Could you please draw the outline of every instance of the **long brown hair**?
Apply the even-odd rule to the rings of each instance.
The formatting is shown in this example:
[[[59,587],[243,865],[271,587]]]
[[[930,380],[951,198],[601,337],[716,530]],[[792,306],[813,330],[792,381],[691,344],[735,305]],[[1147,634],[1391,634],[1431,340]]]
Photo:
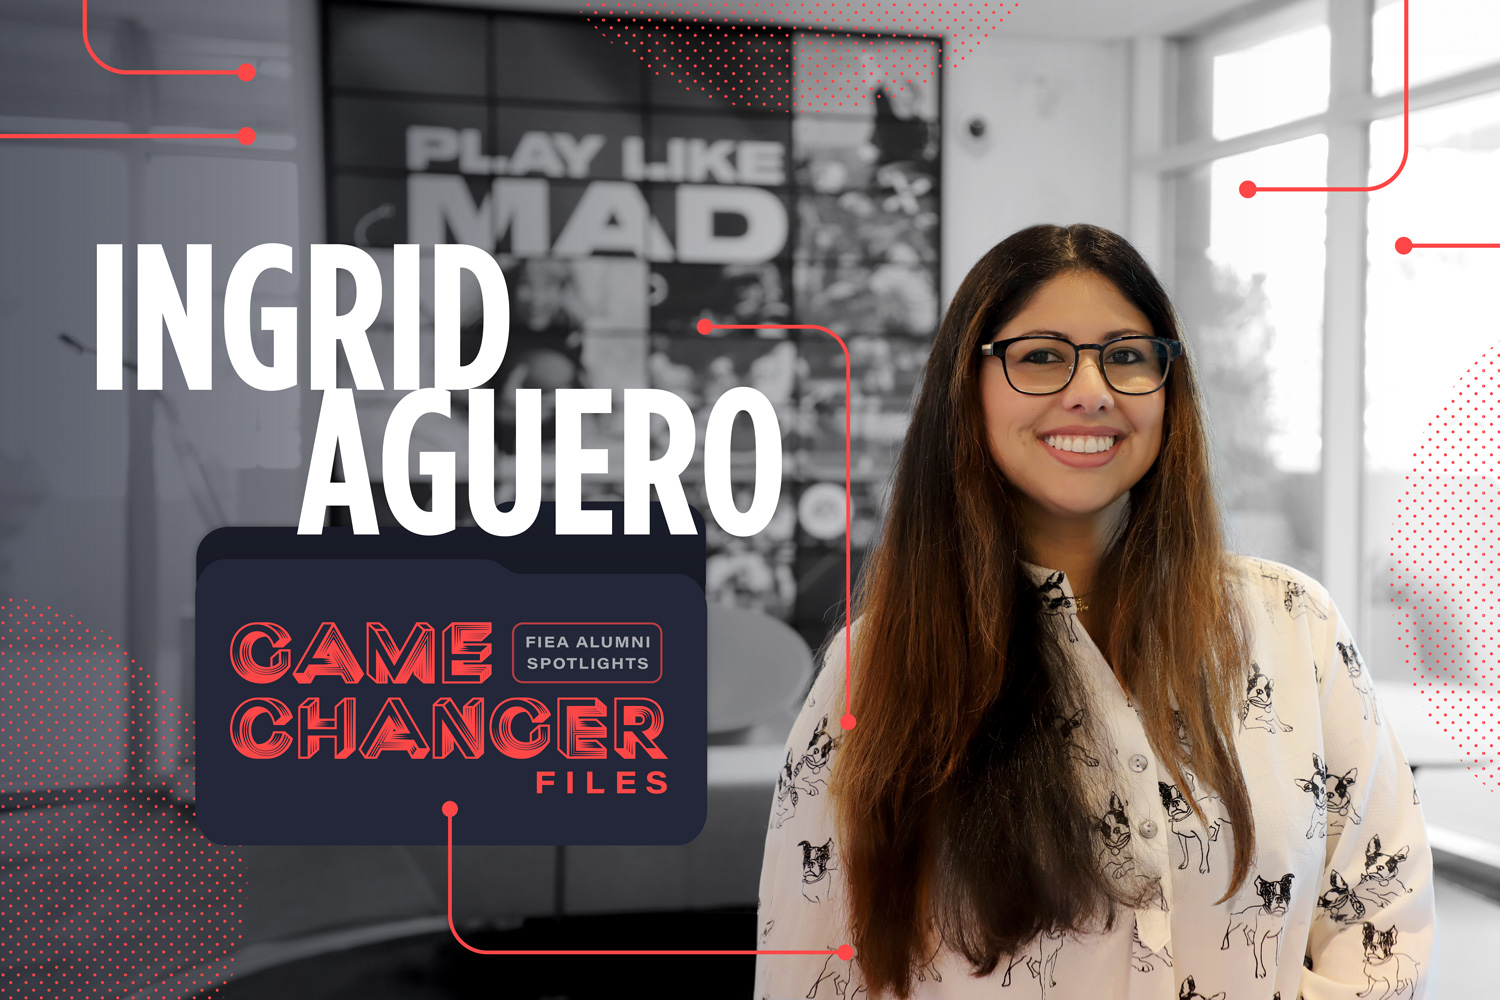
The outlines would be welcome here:
[[[859,583],[851,697],[857,727],[845,734],[832,781],[854,950],[870,992],[909,996],[912,977],[942,943],[956,950],[983,976],[1041,931],[1084,931],[1113,926],[1117,906],[1148,906],[1140,888],[1123,888],[1099,868],[1097,806],[1071,758],[1058,719],[1077,719],[1083,691],[1028,573],[1018,497],[991,457],[979,391],[978,346],[1018,313],[1043,282],[1067,270],[1093,271],[1110,279],[1150,320],[1155,335],[1181,339],[1177,314],[1149,266],[1123,238],[1099,227],[1042,225],[1019,231],[990,250],[969,272],[944,317],[929,356],[896,468],[886,521]],[[1174,362],[1167,384],[1162,445],[1157,460],[1130,492],[1128,511],[1102,557],[1092,590],[1103,628],[1096,640],[1137,705],[1156,756],[1186,795],[1185,766],[1221,796],[1235,834],[1230,897],[1247,879],[1255,845],[1248,790],[1232,743],[1233,715],[1249,659],[1250,628],[1238,599],[1212,479],[1204,413],[1190,352]],[[1091,722],[1070,738],[1099,741],[1099,726]]]

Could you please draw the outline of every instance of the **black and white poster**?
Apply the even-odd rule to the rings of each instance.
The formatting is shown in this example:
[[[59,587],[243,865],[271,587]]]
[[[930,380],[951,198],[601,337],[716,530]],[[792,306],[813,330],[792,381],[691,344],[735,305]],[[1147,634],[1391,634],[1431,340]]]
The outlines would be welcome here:
[[[506,359],[494,377],[497,499],[507,500],[514,450],[514,389],[543,388],[544,478],[550,474],[550,389],[664,387],[690,401],[701,437],[713,401],[734,385],[755,386],[773,402],[781,421],[784,467],[781,505],[771,527],[751,539],[710,531],[707,581],[709,601],[755,608],[792,622],[813,644],[821,640],[842,597],[844,359],[837,342],[821,331],[695,330],[700,317],[718,324],[818,324],[838,332],[850,355],[856,566],[878,518],[920,370],[940,315],[939,41],[759,27],[730,39],[731,29],[705,22],[690,25],[705,40],[724,32],[724,65],[717,77],[623,44],[634,23],[644,36],[671,30],[672,21],[635,22],[376,3],[335,3],[325,10],[325,110],[328,240],[362,246],[390,269],[397,244],[471,243],[495,253],[508,282],[511,324]],[[619,395],[613,414],[585,415],[584,447],[611,448],[610,473],[584,477],[586,498],[620,498]],[[418,426],[412,451],[443,446],[464,455],[465,423],[457,418],[445,428]],[[749,497],[754,463],[747,421],[735,433],[734,471]],[[361,393],[361,421],[380,427],[397,394]],[[461,306],[468,352],[478,351],[478,290],[467,289]],[[690,501],[704,508],[701,461],[692,463],[685,481]],[[432,329],[430,269],[421,288],[424,334]],[[843,75],[835,89],[825,78],[832,51]],[[392,335],[388,303],[371,340]]]

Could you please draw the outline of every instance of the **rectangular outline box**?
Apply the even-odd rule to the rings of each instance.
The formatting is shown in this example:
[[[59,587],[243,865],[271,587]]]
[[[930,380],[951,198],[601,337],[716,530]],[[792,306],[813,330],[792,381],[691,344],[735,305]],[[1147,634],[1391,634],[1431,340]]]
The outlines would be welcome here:
[[[664,675],[665,666],[664,653],[664,633],[659,623],[646,621],[555,621],[551,622],[523,621],[513,625],[511,642],[512,658],[512,679],[519,684],[618,684],[636,685],[653,684],[659,682]],[[649,625],[658,628],[659,642],[659,669],[658,676],[650,680],[601,680],[597,678],[589,678],[578,680],[522,680],[516,674],[516,662],[515,633],[522,624],[561,625]]]

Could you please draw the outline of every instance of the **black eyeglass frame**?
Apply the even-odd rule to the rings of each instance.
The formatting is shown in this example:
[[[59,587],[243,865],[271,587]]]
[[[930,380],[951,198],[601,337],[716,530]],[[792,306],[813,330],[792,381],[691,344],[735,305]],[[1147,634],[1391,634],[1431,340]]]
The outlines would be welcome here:
[[[1172,360],[1183,355],[1185,345],[1179,340],[1153,336],[1149,337],[1133,334],[1117,337],[1103,343],[1075,344],[1063,337],[1040,334],[1030,334],[1024,336],[1000,340],[980,345],[979,352],[983,356],[1000,358],[1007,381],[1015,391],[1030,395],[1049,395],[1058,393],[1067,388],[1077,371],[1079,358],[1083,350],[1094,349],[1100,352],[1100,369],[1103,377],[1112,390],[1129,395],[1149,395],[1164,388],[1171,370]],[[1074,349],[1074,358],[1069,371],[1068,379],[1058,389],[1042,392],[1018,389],[1011,380],[1005,358],[1005,352],[1009,345],[1023,340],[1050,340],[1069,345]],[[1103,357],[1105,348],[1120,341],[1143,339],[1165,346],[1166,356],[1162,382],[1154,389],[1143,392],[1134,392],[1117,387],[1109,378]]]

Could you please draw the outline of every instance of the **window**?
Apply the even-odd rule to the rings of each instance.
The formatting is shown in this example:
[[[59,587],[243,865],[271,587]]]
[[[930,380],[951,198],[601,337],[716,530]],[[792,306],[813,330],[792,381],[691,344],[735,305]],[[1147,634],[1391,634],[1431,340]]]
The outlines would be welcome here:
[[[1410,60],[1410,83],[1414,86],[1500,62],[1500,5],[1490,0],[1423,0],[1413,8]],[[1400,0],[1377,0],[1372,20],[1372,60],[1373,92],[1378,95],[1400,94],[1402,86],[1402,64],[1403,6]]]
[[[1168,130],[1139,126],[1135,169],[1160,191],[1159,254],[1204,362],[1209,404],[1228,507],[1242,549],[1279,558],[1313,574],[1330,587],[1394,713],[1410,697],[1422,704],[1401,712],[1407,756],[1430,763],[1419,778],[1424,811],[1432,824],[1494,842],[1500,811],[1474,801],[1472,775],[1440,761],[1461,756],[1438,728],[1420,729],[1428,696],[1409,687],[1420,674],[1472,699],[1488,643],[1475,624],[1474,594],[1438,573],[1418,586],[1426,633],[1418,643],[1391,587],[1395,522],[1428,433],[1473,367],[1493,355],[1497,337],[1488,288],[1500,251],[1489,249],[1394,249],[1398,236],[1422,243],[1500,242],[1500,207],[1489,194],[1500,159],[1500,7],[1484,0],[1428,0],[1412,5],[1410,155],[1399,178],[1375,193],[1263,192],[1248,200],[1237,192],[1241,180],[1279,186],[1384,182],[1402,160],[1402,0],[1368,0],[1361,4],[1290,4],[1206,26],[1188,37],[1138,45],[1138,83],[1160,80]],[[1455,485],[1491,497],[1493,478]]]
[[[1273,16],[1182,40],[1177,47],[1180,78],[1179,138],[1225,140],[1311,116],[1328,109],[1330,38],[1324,3],[1303,1],[1281,9]]]
[[[1207,152],[1165,176],[1173,218],[1169,283],[1197,358],[1208,407],[1220,485],[1235,549],[1290,563],[1316,576],[1321,572],[1321,525],[1317,517],[1322,461],[1321,430],[1325,195],[1246,201],[1237,190],[1242,179],[1279,183],[1325,176],[1328,140],[1322,133],[1261,145],[1239,153],[1215,150],[1201,140],[1242,136],[1317,113],[1327,107],[1329,35],[1320,5],[1299,4],[1269,21],[1199,36],[1179,44],[1179,130]],[[1286,60],[1298,68],[1290,74],[1270,72]]]

